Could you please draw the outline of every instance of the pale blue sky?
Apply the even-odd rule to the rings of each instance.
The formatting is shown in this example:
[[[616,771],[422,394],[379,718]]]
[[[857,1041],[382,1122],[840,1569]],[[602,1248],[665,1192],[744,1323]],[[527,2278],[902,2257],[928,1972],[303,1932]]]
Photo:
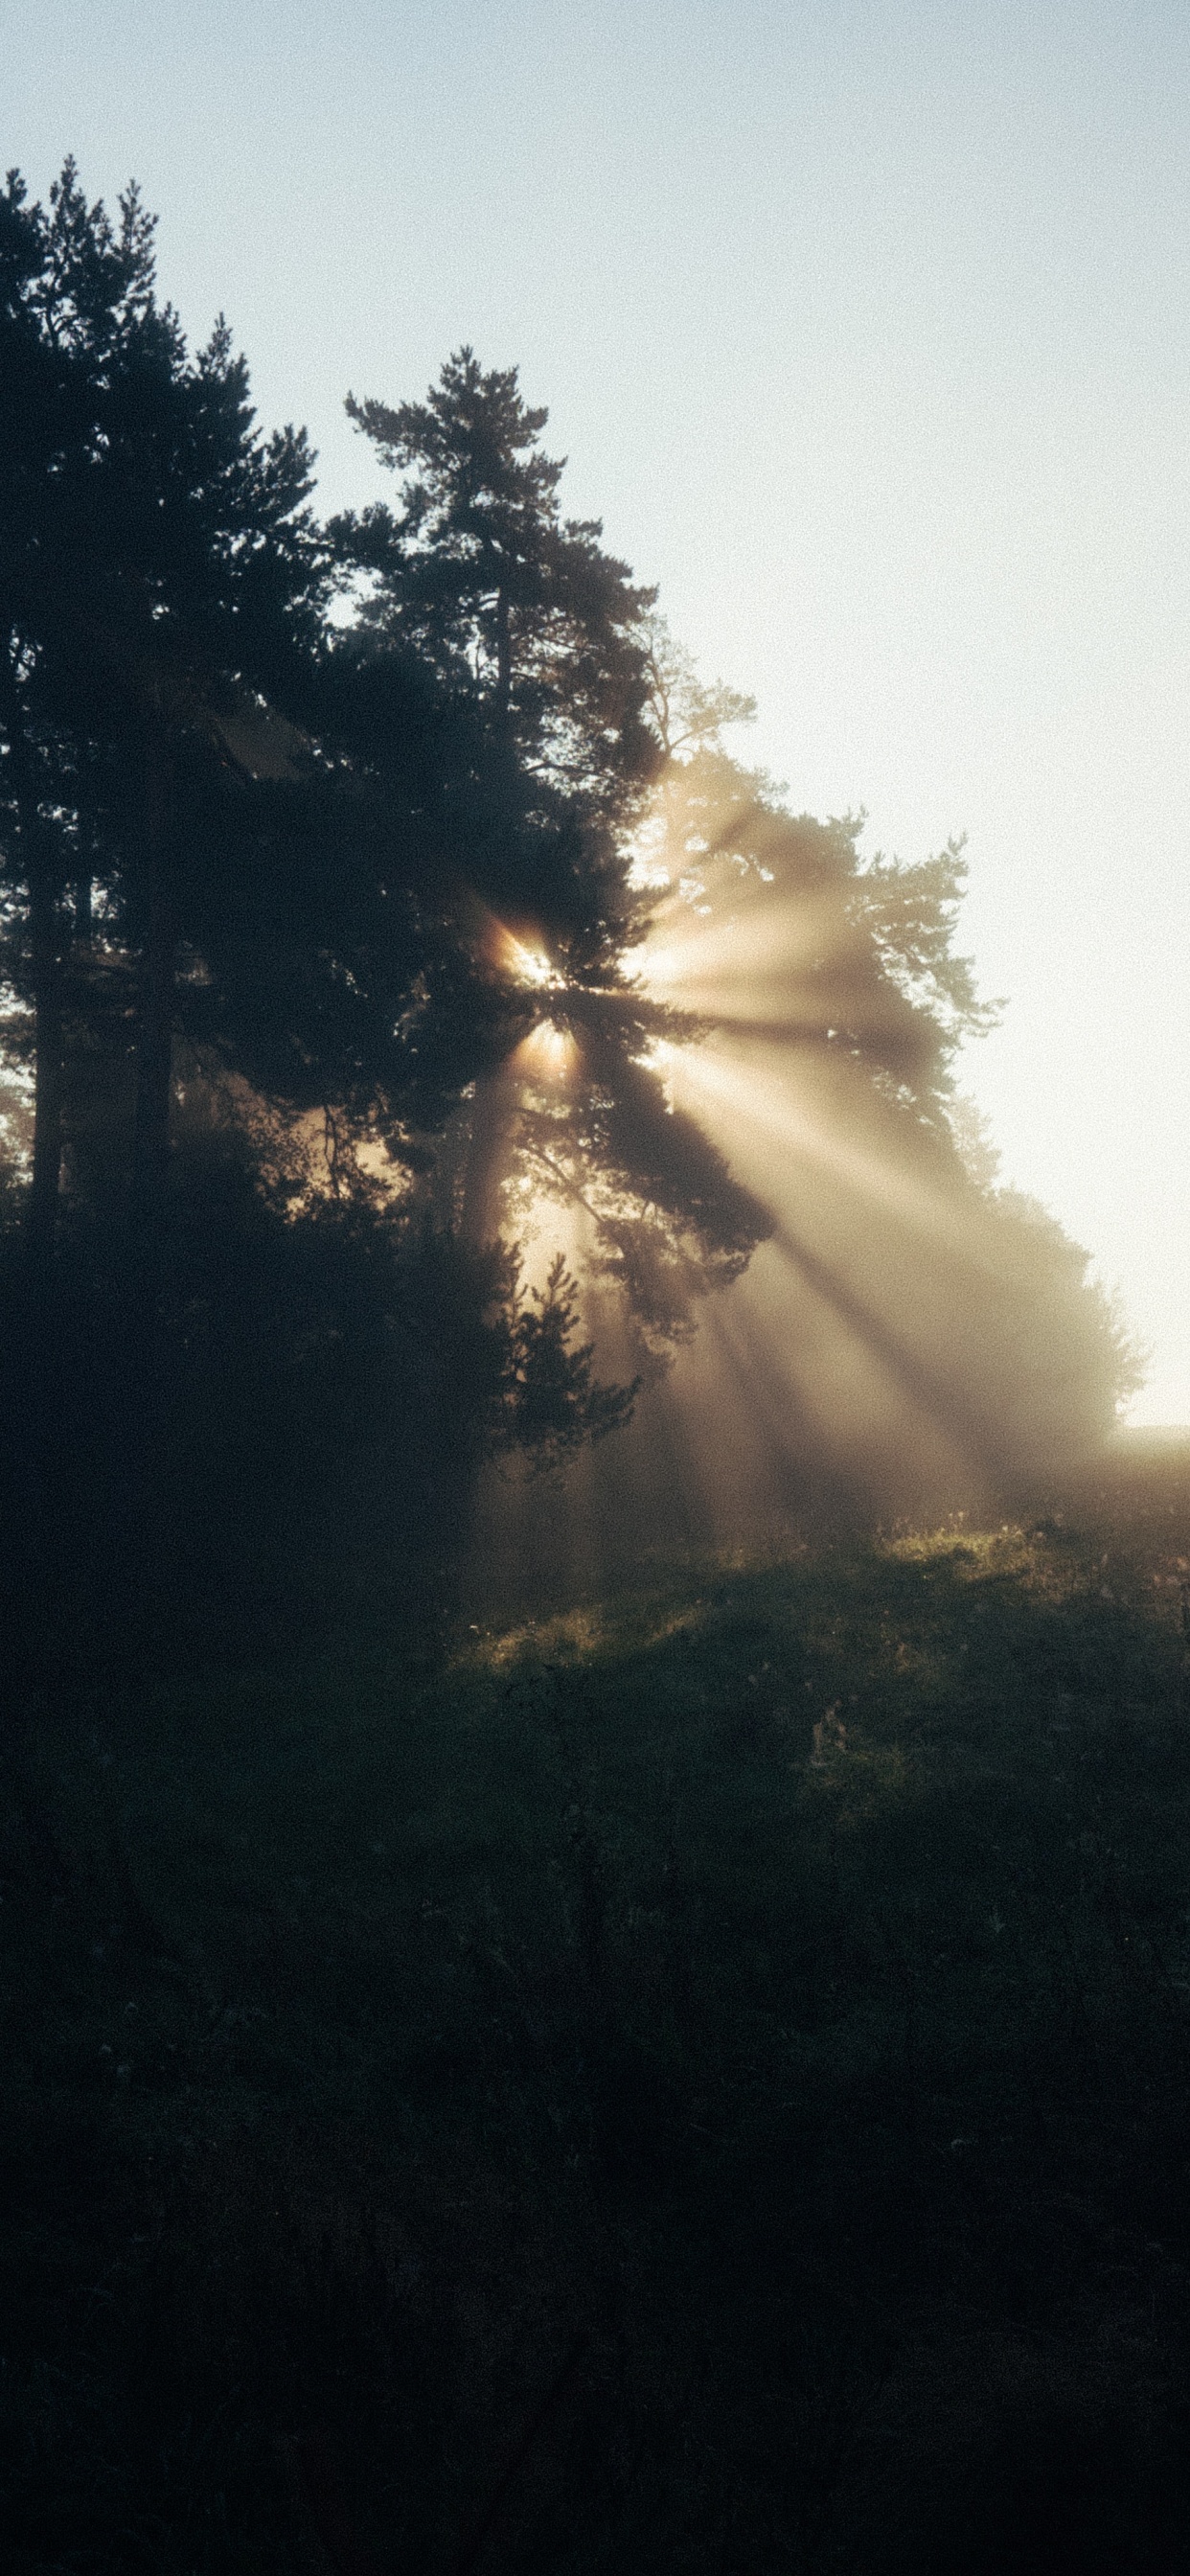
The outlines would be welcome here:
[[[1184,6],[850,0],[635,0],[436,0],[239,0],[0,0],[0,154],[42,191],[69,149],[89,190],[113,195],[132,172],[159,213],[162,279],[196,336],[224,306],[249,359],[263,419],[304,419],[320,449],[327,502],[375,490],[368,454],[342,419],[343,394],[416,395],[463,339],[551,407],[550,444],[570,457],[568,505],[598,515],[703,662],[761,699],[754,745],[809,811],[868,808],[871,844],[914,858],[966,828],[973,881],[965,931],[987,991],[1011,997],[1003,1031],[971,1054],[966,1082],[992,1119],[1009,1178],[1038,1192],[1092,1251],[1155,1353],[1145,1418],[1190,1420],[1190,1011],[1190,291],[1190,12]]]

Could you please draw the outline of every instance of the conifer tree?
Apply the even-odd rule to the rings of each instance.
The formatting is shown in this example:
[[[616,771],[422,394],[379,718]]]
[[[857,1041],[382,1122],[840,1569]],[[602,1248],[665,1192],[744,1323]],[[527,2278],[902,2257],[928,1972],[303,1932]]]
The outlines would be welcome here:
[[[659,1335],[685,1326],[692,1282],[731,1277],[764,1229],[764,1216],[691,1123],[673,1116],[651,1049],[680,1019],[650,1003],[635,984],[629,956],[648,907],[634,876],[634,836],[666,749],[651,712],[654,595],[602,548],[600,523],[564,520],[558,497],[563,466],[539,447],[548,414],[523,402],[516,370],[484,372],[471,349],[458,351],[422,403],[349,402],[349,412],[402,482],[399,508],[380,505],[336,521],[332,533],[359,604],[350,650],[361,674],[418,660],[432,673],[470,751],[440,828],[442,902],[482,969],[453,988],[463,1152],[449,1214],[479,1240],[499,1230],[502,1179],[551,1192],[582,1213],[598,1242],[595,1258]],[[569,1064],[565,1085],[534,1079],[551,1055],[523,1057],[524,1041],[544,1026]],[[426,1002],[414,1043],[425,1045],[435,1015]]]
[[[174,312],[157,300],[152,222],[130,190],[114,227],[100,202],[89,205],[68,162],[46,208],[30,206],[15,174],[0,205],[0,320],[5,378],[17,394],[6,415],[3,564],[4,716],[10,867],[28,886],[30,959],[37,1020],[37,1120],[30,1224],[39,1242],[50,1238],[61,1153],[63,964],[70,929],[91,929],[91,850],[96,849],[136,991],[136,1079],[129,1187],[138,1223],[160,1199],[167,1167],[178,952],[215,846],[243,855],[243,812],[214,824],[214,809],[255,773],[265,703],[283,702],[297,660],[317,638],[322,558],[307,503],[313,464],[303,435],[286,430],[265,441],[254,429],[245,366],[221,321],[206,349],[191,358]],[[73,924],[63,904],[72,865],[78,888]]]
[[[414,651],[450,694],[476,709],[486,743],[489,816],[472,859],[475,889],[501,913],[558,942],[576,968],[608,959],[630,913],[620,833],[656,767],[659,747],[646,719],[647,674],[642,623],[656,594],[633,584],[628,567],[602,549],[600,522],[563,519],[557,494],[564,464],[539,448],[548,413],[523,402],[516,369],[484,371],[470,348],[452,355],[423,403],[347,402],[350,415],[375,446],[383,465],[403,475],[399,508],[377,505],[333,524],[343,560],[367,585],[360,624],[387,644]]]

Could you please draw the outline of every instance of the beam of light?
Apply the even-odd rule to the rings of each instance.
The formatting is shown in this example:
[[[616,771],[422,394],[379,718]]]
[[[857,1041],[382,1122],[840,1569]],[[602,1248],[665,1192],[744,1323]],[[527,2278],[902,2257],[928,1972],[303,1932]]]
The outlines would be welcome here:
[[[546,1019],[539,1022],[514,1050],[508,1061],[509,1072],[514,1076],[554,1085],[564,1082],[576,1063],[578,1053],[573,1034],[566,1028]]]
[[[733,986],[750,981],[759,969],[769,981],[812,964],[825,952],[838,947],[847,926],[837,890],[772,901],[745,911],[742,918],[700,920],[696,909],[679,894],[672,894],[658,906],[634,960],[643,983],[672,985],[689,977],[706,986],[718,978]]]
[[[748,1295],[724,1301],[705,1317],[703,1344],[695,1365],[674,1374],[673,1399],[691,1413],[707,1492],[723,1494],[728,1473],[734,1485],[733,1516],[745,1526],[757,1516],[771,1517],[812,1463],[819,1488],[854,1451],[856,1439],[869,1476],[890,1448],[903,1454],[917,1436],[895,1386],[829,1308],[812,1298],[790,1294],[793,1283],[779,1277],[771,1255]],[[734,1423],[734,1438],[725,1439],[725,1415]]]
[[[939,1460],[953,1477],[956,1468],[979,1466],[993,1472],[999,1463],[995,1416],[979,1404],[978,1391],[949,1383],[945,1348],[939,1349],[936,1336],[927,1328],[923,1348],[892,1313],[882,1312],[871,1286],[854,1285],[837,1264],[829,1263],[782,1225],[772,1240],[770,1259],[826,1312],[833,1332],[850,1340],[872,1382],[864,1405],[863,1428],[872,1439],[882,1412],[890,1417],[907,1407],[923,1438],[934,1436]],[[917,1323],[922,1320],[919,1297]]]
[[[535,1489],[493,1504],[484,1542],[509,1578],[571,1594],[586,1582],[631,1576],[652,1546],[697,1552],[730,1543],[786,1545],[803,1527],[985,1507],[1021,1469],[1044,1469],[1062,1445],[1064,1406],[1042,1320],[1039,1379],[1020,1340],[1020,1321],[994,1211],[945,1194],[880,1150],[879,1111],[861,1074],[835,1089],[833,1067],[820,1099],[790,1051],[750,1043],[743,1053],[715,1045],[664,1049],[673,1088],[773,1210],[777,1228],[733,1289],[702,1304],[699,1329],[665,1381],[642,1399],[632,1429],[576,1465],[547,1499]],[[610,1311],[587,1289],[582,1334],[595,1340],[600,1373],[624,1378],[632,1370]],[[558,1215],[532,1204],[534,1270],[557,1233]],[[580,1221],[565,1247],[581,1275],[584,1248]],[[1022,1364],[1031,1386],[1024,1414],[1018,1384]]]
[[[640,987],[652,998],[680,1005],[721,1028],[766,1030],[800,1043],[820,1043],[831,1024],[861,1029],[869,1042],[892,1036],[904,1041],[906,1002],[897,984],[873,979],[856,927],[834,889],[746,908],[740,917],[700,922],[688,903],[676,896],[658,910],[631,961]]]
[[[674,1047],[663,1041],[658,1049],[677,1102],[705,1121],[712,1136],[729,1152],[742,1177],[766,1199],[796,1192],[799,1166],[812,1166],[828,1180],[863,1197],[878,1209],[979,1264],[981,1242],[991,1236],[991,1227],[973,1209],[930,1187],[892,1159],[847,1139],[837,1125],[790,1096],[790,1064],[787,1058],[776,1066],[734,1061],[722,1049]],[[990,1265],[998,1276],[1004,1269],[1003,1255]]]
[[[552,1262],[560,1252],[571,1275],[577,1276],[592,1245],[592,1229],[586,1209],[577,1202],[551,1197],[527,1184],[507,1186],[506,1197],[515,1228],[525,1285],[532,1290],[543,1287]]]
[[[748,1450],[747,1468],[736,1456],[737,1517],[759,1501],[764,1488],[775,1494],[810,1455],[817,1462],[819,1484],[831,1456],[863,1455],[875,1480],[893,1481],[909,1455],[935,1486],[967,1489],[998,1463],[994,1434],[964,1387],[957,1398],[930,1330],[920,1351],[912,1329],[923,1321],[920,1289],[908,1324],[897,1325],[893,1284],[882,1274],[856,1286],[838,1261],[821,1257],[783,1221],[729,1296],[706,1301],[699,1335],[670,1395],[695,1413],[693,1441],[704,1458],[708,1489],[722,1498],[730,1448],[723,1439],[723,1413],[729,1399],[735,1413],[735,1447]],[[703,1436],[703,1408],[712,1426],[709,1446]],[[699,1399],[693,1398],[691,1369],[698,1370]]]
[[[561,976],[541,941],[527,927],[525,937],[518,934],[477,895],[469,893],[464,904],[464,923],[471,952],[500,978],[527,989],[546,989],[560,984]]]
[[[532,988],[547,988],[556,981],[556,971],[544,951],[527,945],[502,923],[495,922],[491,944],[492,962],[513,981]]]
[[[771,1214],[774,1228],[733,1287],[701,1299],[698,1330],[642,1399],[631,1429],[577,1461],[558,1485],[494,1488],[482,1547],[525,1580],[529,1598],[554,1579],[562,1592],[637,1572],[652,1546],[700,1549],[792,1537],[799,1527],[983,1507],[1072,1454],[1082,1420],[1078,1328],[1065,1320],[1072,1293],[1060,1250],[1047,1272],[1046,1236],[964,1183],[958,1167],[914,1121],[911,1102],[834,1030],[859,1030],[878,1060],[881,1032],[903,1037],[908,997],[874,965],[865,929],[836,885],[755,901],[755,886],[715,887],[716,912],[705,914],[670,881],[630,962],[638,992],[688,1008],[703,1031],[650,1049],[674,1107],[688,1112]],[[505,1185],[534,1283],[561,1249],[582,1283],[582,1339],[594,1342],[597,1374],[621,1382],[635,1373],[631,1321],[598,1270],[599,1218],[562,1180],[557,1195],[530,1167],[548,1160],[544,1123],[581,1081],[582,1049],[569,1034],[561,979],[540,950],[501,926],[493,963],[537,995],[542,1016],[508,1061],[525,1110],[520,1175]]]

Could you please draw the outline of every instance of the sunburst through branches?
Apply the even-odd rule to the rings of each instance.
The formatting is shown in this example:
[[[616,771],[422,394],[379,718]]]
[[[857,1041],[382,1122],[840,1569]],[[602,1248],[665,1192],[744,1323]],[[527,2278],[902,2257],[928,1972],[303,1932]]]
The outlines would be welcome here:
[[[651,1382],[630,1434],[582,1466],[546,1515],[529,1501],[529,1530],[505,1494],[484,1546],[524,1548],[538,1580],[543,1545],[563,1573],[675,1536],[714,1541],[820,1509],[920,1511],[1003,1497],[1101,1441],[1135,1378],[1135,1358],[1082,1253],[1040,1209],[975,1169],[965,1152],[952,1075],[957,1047],[993,1021],[953,940],[964,875],[960,845],[914,867],[862,855],[860,817],[822,824],[793,814],[768,778],[740,769],[714,737],[667,764],[641,837],[642,937],[622,980],[569,983],[533,944],[507,933],[500,963],[513,982],[550,1000],[510,1057],[499,1198],[534,1263],[561,1247],[581,1282],[586,1325],[612,1365],[635,1364]]]

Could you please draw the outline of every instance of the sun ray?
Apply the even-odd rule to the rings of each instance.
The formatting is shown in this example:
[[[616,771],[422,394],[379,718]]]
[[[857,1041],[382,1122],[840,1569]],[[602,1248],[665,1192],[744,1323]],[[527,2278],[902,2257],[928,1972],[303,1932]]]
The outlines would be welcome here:
[[[773,1225],[733,1284],[710,1293],[707,1268],[688,1262],[696,1331],[686,1340],[675,1301],[669,1371],[650,1378],[631,1429],[581,1461],[547,1499],[531,1480],[508,1502],[503,1534],[537,1582],[551,1565],[564,1583],[629,1570],[653,1543],[695,1550],[822,1516],[892,1516],[984,1504],[1061,1453],[1078,1359],[1064,1357],[1061,1255],[1047,1307],[1044,1231],[1005,1219],[993,1196],[968,1179],[945,1127],[945,1085],[916,1089],[916,1066],[936,1062],[911,985],[887,972],[867,930],[860,881],[812,878],[796,894],[764,891],[763,873],[710,851],[702,868],[715,900],[701,912],[699,873],[656,899],[627,991],[690,1013],[635,1058],[663,1074],[670,1106],[699,1128]],[[532,937],[495,925],[487,955],[540,1013],[505,1061],[515,1177],[504,1185],[533,1281],[559,1249],[582,1283],[583,1324],[602,1374],[624,1383],[650,1329],[624,1303],[628,1270],[607,1264],[618,1184],[576,1149],[588,1082],[598,1093],[605,1035],[617,1046],[621,991],[567,986]]]
[[[576,1063],[577,1048],[573,1033],[566,1027],[548,1019],[542,1019],[518,1045],[509,1060],[510,1069],[522,1078],[554,1085],[564,1082]]]
[[[716,987],[726,992],[752,983],[759,971],[765,981],[776,981],[810,965],[839,943],[840,911],[837,894],[786,899],[727,920],[719,916],[703,922],[690,902],[675,894],[664,899],[652,916],[649,932],[633,960],[644,986],[672,999],[677,986],[696,985],[709,996]]]
[[[556,981],[556,971],[544,949],[529,945],[502,923],[495,921],[489,949],[492,961],[512,981],[534,989],[546,989]]]
[[[848,1099],[832,1102],[833,1114],[794,1095],[799,1071],[790,1052],[775,1063],[750,1061],[709,1046],[679,1048],[662,1043],[675,1099],[705,1118],[716,1141],[730,1140],[734,1160],[748,1185],[779,1196],[796,1190],[807,1167],[827,1177],[839,1192],[850,1192],[938,1245],[946,1245],[1003,1276],[1012,1265],[1008,1247],[993,1241],[994,1228],[970,1206],[955,1203],[953,1190],[935,1189],[892,1157],[843,1133]]]

